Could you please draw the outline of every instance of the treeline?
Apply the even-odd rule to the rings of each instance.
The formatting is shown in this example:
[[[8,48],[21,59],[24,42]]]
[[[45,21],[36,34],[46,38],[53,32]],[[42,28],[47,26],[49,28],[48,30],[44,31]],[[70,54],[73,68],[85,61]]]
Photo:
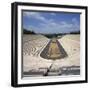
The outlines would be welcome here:
[[[74,32],[70,32],[70,34],[80,34],[80,31],[76,31]]]
[[[49,38],[61,36],[68,34],[80,34],[80,31],[75,31],[73,32],[68,33],[64,33],[52,34],[42,34],[45,36]]]
[[[40,34],[45,36],[49,38],[61,36],[68,34],[80,34],[80,31],[74,31],[67,33],[61,33],[55,34],[57,33],[51,34],[47,34],[39,33],[35,33],[35,31],[31,30],[23,29],[23,34]]]
[[[35,32],[31,30],[32,31],[24,29],[23,30],[23,34],[37,34]]]
[[[45,36],[49,38],[61,36],[66,34],[62,33],[64,34],[59,33],[61,34],[42,34]]]

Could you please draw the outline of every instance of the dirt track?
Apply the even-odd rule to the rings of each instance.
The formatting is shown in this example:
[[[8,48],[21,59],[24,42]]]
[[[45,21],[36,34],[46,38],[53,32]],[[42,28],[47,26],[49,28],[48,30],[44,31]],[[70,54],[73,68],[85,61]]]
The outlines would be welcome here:
[[[40,55],[42,58],[55,60],[55,59],[59,59],[63,58],[67,56],[67,54],[62,46],[58,41],[56,38],[52,38],[50,41],[41,53]]]

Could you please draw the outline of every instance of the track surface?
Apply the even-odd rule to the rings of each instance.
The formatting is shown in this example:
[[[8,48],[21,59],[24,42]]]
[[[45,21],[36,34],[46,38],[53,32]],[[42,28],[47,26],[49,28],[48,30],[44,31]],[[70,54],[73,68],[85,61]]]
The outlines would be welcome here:
[[[41,53],[40,55],[42,58],[49,59],[54,59],[52,60],[59,59],[63,58],[67,56],[68,56],[66,52],[62,46],[58,41],[58,40],[54,38],[50,40],[50,41]]]

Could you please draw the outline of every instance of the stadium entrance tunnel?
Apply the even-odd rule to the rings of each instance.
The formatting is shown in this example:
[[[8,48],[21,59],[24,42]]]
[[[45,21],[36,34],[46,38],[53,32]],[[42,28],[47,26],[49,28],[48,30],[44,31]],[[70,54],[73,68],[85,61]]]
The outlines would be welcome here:
[[[62,46],[61,45],[56,38],[52,38],[50,41],[41,53],[40,56],[43,58],[47,59],[51,59],[55,60],[56,59],[60,59],[68,56],[66,52]]]

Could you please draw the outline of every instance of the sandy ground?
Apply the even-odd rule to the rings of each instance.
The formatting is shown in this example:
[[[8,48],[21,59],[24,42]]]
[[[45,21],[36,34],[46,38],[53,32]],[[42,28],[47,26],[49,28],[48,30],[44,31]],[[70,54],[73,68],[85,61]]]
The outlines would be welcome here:
[[[24,72],[28,72],[32,70],[33,71],[37,71],[37,72],[41,70],[41,69],[45,69],[50,68],[51,64],[52,65],[51,70],[57,70],[62,67],[73,66],[80,66],[80,35],[67,35],[63,36],[60,40],[59,38],[58,40],[63,47],[66,52],[67,52],[68,55],[69,56],[61,59],[58,59],[54,60],[54,61],[50,59],[48,60],[49,59],[45,59],[41,57],[40,58],[40,54],[44,49],[50,40],[50,39],[47,38],[41,35],[24,35],[23,38],[23,70]]]

